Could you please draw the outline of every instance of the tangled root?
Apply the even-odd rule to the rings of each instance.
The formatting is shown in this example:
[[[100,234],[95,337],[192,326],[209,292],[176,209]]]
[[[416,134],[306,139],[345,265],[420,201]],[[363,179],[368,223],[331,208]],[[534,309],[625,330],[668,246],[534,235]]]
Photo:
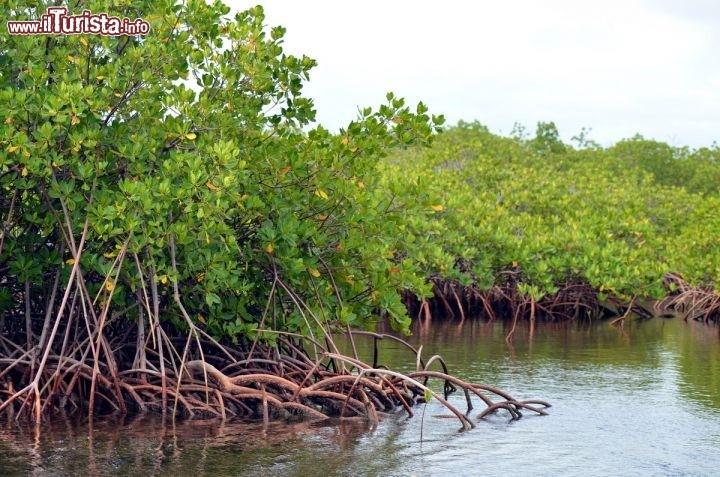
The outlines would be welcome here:
[[[108,342],[109,349],[116,350],[112,360],[94,360],[89,352],[81,353],[82,347],[77,347],[74,354],[51,354],[40,371],[34,355],[2,338],[10,352],[0,357],[0,412],[12,419],[41,419],[59,413],[85,413],[90,414],[144,412],[170,413],[174,416],[190,418],[199,417],[237,418],[269,421],[273,419],[366,419],[376,423],[382,415],[401,410],[411,417],[416,404],[435,399],[458,419],[464,430],[475,426],[469,416],[474,407],[473,399],[482,406],[478,417],[483,418],[504,409],[512,419],[520,418],[523,410],[543,415],[548,404],[542,401],[521,401],[494,387],[466,382],[449,374],[445,363],[440,356],[432,356],[426,363],[415,348],[400,338],[368,332],[352,333],[372,337],[376,342],[385,338],[399,341],[416,355],[417,371],[405,374],[386,369],[374,362],[372,366],[352,357],[328,350],[314,342],[319,352],[314,359],[305,351],[300,339],[288,334],[282,335],[274,346],[255,344],[250,350],[234,348],[215,342],[205,342],[204,354],[200,352],[199,344],[187,347],[184,362],[175,348],[166,352],[162,362],[151,348],[146,349],[147,358],[141,367],[123,358],[132,354],[120,342]],[[467,409],[463,413],[448,400],[449,395],[458,391],[464,392]],[[429,379],[444,382],[443,393],[437,393],[428,386]],[[428,369],[432,364],[440,364],[442,372]],[[97,365],[99,373],[92,372]]]
[[[673,294],[667,299],[662,302],[662,307],[675,313],[681,316],[686,320],[693,320],[708,323],[720,323],[720,294],[712,287],[693,286],[689,284],[680,276],[676,274],[668,274],[665,278],[665,286],[673,290]]]
[[[520,293],[518,286],[520,278],[520,271],[508,271],[503,274],[504,284],[497,284],[486,290],[482,290],[473,285],[464,285],[457,281],[432,278],[433,294],[429,299],[420,299],[409,291],[403,292],[402,299],[411,316],[426,321],[436,317],[464,320],[468,317],[479,317],[491,321],[501,317],[511,317],[515,320],[544,321],[563,321],[586,318],[595,318],[614,315],[616,310],[608,309],[600,299],[596,290],[590,285],[582,281],[570,281],[560,286],[558,291],[539,300],[534,300]]]
[[[407,290],[401,296],[410,315],[426,324],[434,318],[453,319],[463,321],[468,317],[476,317],[491,321],[500,318],[511,319],[514,325],[507,338],[511,339],[517,321],[569,321],[579,319],[594,319],[613,318],[613,324],[619,324],[631,315],[643,318],[680,316],[686,320],[720,323],[720,293],[712,286],[692,286],[677,274],[666,274],[664,282],[668,295],[662,300],[642,299],[638,296],[626,301],[612,295],[601,301],[598,291],[589,284],[580,280],[569,281],[559,286],[557,292],[536,300],[519,293],[520,271],[515,270],[502,273],[504,283],[495,285],[484,291],[473,285],[464,285],[454,280],[432,279],[433,295],[423,300]]]

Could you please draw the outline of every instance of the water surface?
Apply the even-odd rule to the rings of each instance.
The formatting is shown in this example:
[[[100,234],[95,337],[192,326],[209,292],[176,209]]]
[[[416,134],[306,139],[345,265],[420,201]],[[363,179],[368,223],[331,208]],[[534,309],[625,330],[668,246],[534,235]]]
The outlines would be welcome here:
[[[384,420],[376,427],[360,422],[312,424],[294,423],[257,424],[206,422],[165,423],[159,418],[96,420],[95,424],[54,421],[38,435],[31,429],[0,426],[0,474],[5,475],[303,475],[549,475],[715,475],[720,467],[720,340],[717,328],[674,320],[657,320],[629,323],[619,331],[606,323],[549,325],[518,330],[512,347],[504,342],[507,325],[475,322],[438,324],[416,331],[410,341],[423,345],[423,355],[442,354],[451,366],[451,371],[464,379],[500,386],[519,398],[541,398],[553,403],[549,416],[526,416],[512,423],[504,413],[478,423],[473,431],[459,433],[457,420],[437,417],[448,413],[434,402],[428,405],[423,419],[421,406],[412,420],[400,415]],[[381,343],[380,363],[410,370],[415,360],[402,346],[389,341]],[[364,359],[371,360],[371,342],[363,337],[356,340]],[[458,394],[450,399],[463,409],[464,397]]]

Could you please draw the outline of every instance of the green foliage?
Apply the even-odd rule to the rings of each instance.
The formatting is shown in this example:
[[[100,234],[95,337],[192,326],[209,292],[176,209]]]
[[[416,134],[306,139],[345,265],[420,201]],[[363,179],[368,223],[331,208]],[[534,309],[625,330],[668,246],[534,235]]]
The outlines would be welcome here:
[[[639,168],[651,173],[658,184],[682,187],[688,191],[706,194],[717,194],[720,181],[720,149],[716,144],[709,148],[705,147],[696,150],[692,150],[686,147],[672,147],[664,143],[645,139],[640,136],[636,136],[628,140],[620,141],[610,149],[612,155],[621,160],[621,165]]]
[[[50,282],[67,283],[84,225],[89,226],[79,267],[91,295],[134,320],[145,307],[146,287],[157,284],[161,319],[186,327],[173,293],[175,287],[192,321],[219,337],[255,336],[260,326],[318,335],[325,326],[368,326],[379,313],[388,315],[397,329],[406,329],[409,322],[397,290],[429,293],[428,276],[441,276],[490,288],[509,267],[523,270],[522,293],[539,298],[570,277],[581,277],[602,291],[622,296],[663,294],[662,276],[675,271],[694,283],[718,283],[720,277],[719,155],[716,147],[693,151],[635,138],[603,150],[581,133],[578,150],[562,143],[554,123],[540,123],[532,140],[518,127],[513,138],[496,137],[479,124],[462,124],[442,136],[433,149],[424,149],[444,120],[421,103],[412,109],[390,92],[379,109],[364,108],[358,118],[336,134],[314,125],[314,103],[301,92],[315,61],[283,52],[283,27],[267,29],[262,8],[256,7],[228,18],[229,10],[223,3],[127,0],[110,13],[149,20],[153,28],[147,37],[51,36],[0,36],[0,216],[3,228],[0,249],[0,312],[19,323],[25,310],[18,298],[30,287],[34,315],[49,301]],[[9,19],[38,18],[48,3],[8,2]],[[119,259],[124,258],[116,286],[104,283]],[[88,0],[82,8],[103,12],[106,3]]]
[[[536,131],[536,136],[531,143],[532,147],[540,152],[553,153],[557,153],[564,152],[565,146],[560,139],[558,130],[554,122],[539,122]]]
[[[659,297],[665,294],[662,280],[665,272],[679,273],[693,284],[720,284],[720,197],[716,178],[720,172],[717,148],[692,151],[638,139],[621,142],[605,150],[583,138],[585,149],[575,149],[560,142],[553,123],[539,125],[536,138],[528,140],[519,128],[513,139],[496,136],[480,125],[463,123],[441,135],[430,150],[400,152],[384,162],[384,178],[387,188],[404,200],[422,204],[422,214],[406,215],[405,231],[414,239],[407,241],[406,251],[426,274],[475,283],[485,290],[503,278],[500,272],[518,267],[522,272],[521,292],[537,298],[554,291],[569,278],[582,278],[602,292],[628,298],[635,295]]]
[[[27,281],[38,303],[47,299],[47,286],[58,269],[65,284],[71,267],[68,225],[77,243],[86,220],[90,223],[80,266],[94,297],[126,243],[128,252],[112,297],[114,309],[136,316],[142,305],[142,281],[159,285],[162,318],[182,326],[179,309],[172,301],[172,284],[178,284],[184,306],[192,318],[217,336],[253,335],[273,290],[266,326],[311,333],[326,323],[363,325],[378,311],[389,313],[398,329],[409,323],[396,291],[400,288],[420,289],[425,286],[411,262],[395,259],[403,237],[396,232],[403,226],[376,174],[377,163],[391,148],[428,143],[441,118],[430,117],[423,103],[412,109],[390,92],[379,109],[364,108],[360,117],[336,134],[311,125],[315,115],[313,102],[301,94],[315,60],[286,54],[282,48],[284,28],[267,29],[262,8],[256,7],[228,18],[229,8],[220,2],[126,0],[109,13],[148,20],[152,29],[147,37],[53,36],[0,36],[0,214],[6,225],[0,256],[0,306]],[[50,3],[10,1],[4,8],[10,19],[36,19]],[[81,8],[105,12],[107,2],[85,1]],[[171,264],[171,243],[177,249],[177,273]],[[296,300],[310,304],[303,312]]]

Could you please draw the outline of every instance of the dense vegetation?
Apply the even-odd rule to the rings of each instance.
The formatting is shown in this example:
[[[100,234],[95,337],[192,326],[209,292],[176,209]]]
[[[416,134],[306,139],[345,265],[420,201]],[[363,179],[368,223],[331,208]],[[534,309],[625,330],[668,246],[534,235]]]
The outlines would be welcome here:
[[[283,53],[281,27],[268,29],[260,6],[228,18],[230,9],[221,3],[131,0],[112,13],[153,23],[148,37],[46,36],[0,36],[0,417],[40,419],[55,412],[76,411],[85,414],[154,410],[172,415],[259,418],[303,416],[317,419],[335,416],[378,420],[378,412],[388,412],[435,398],[453,412],[464,428],[472,428],[470,393],[482,398],[484,416],[504,408],[516,419],[522,409],[544,415],[543,402],[518,402],[505,393],[430,370],[416,350],[410,356],[418,371],[406,376],[338,353],[331,333],[361,327],[382,313],[400,330],[410,322],[397,292],[409,279],[419,291],[425,285],[419,273],[399,269],[394,256],[403,238],[394,233],[399,221],[377,176],[377,162],[392,149],[427,144],[444,119],[430,116],[422,103],[412,108],[389,92],[379,109],[367,108],[337,135],[311,124],[315,114],[312,101],[301,94],[314,60]],[[9,2],[4,10],[15,20],[38,19],[50,2]],[[461,387],[469,398],[464,414],[425,385],[431,377],[445,381],[444,394]],[[90,0],[81,6],[95,12],[105,11],[106,3]]]
[[[463,123],[441,135],[431,149],[402,152],[383,162],[383,178],[389,190],[407,203],[420,202],[426,213],[405,215],[406,252],[427,275],[471,285],[482,291],[506,281],[508,273],[513,272],[520,294],[536,300],[558,293],[564,284],[582,282],[596,290],[601,301],[610,296],[627,302],[636,297],[660,299],[675,290],[676,283],[667,283],[667,273],[679,274],[687,284],[714,286],[720,284],[720,206],[720,148],[690,150],[636,137],[603,149],[581,136],[579,148],[561,143],[553,123],[540,123],[535,138],[494,136],[478,123]]]
[[[0,39],[0,145],[0,204],[5,230],[0,248],[0,313],[5,310],[7,327],[25,318],[25,301],[31,318],[46,311],[53,283],[66,284],[77,259],[89,295],[110,303],[134,321],[147,312],[143,291],[157,288],[160,318],[187,327],[185,314],[173,296],[175,286],[190,320],[217,336],[251,335],[268,303],[268,297],[277,297],[267,320],[281,329],[318,331],[319,322],[338,320],[358,326],[376,310],[385,310],[402,326],[404,313],[396,292],[399,282],[389,271],[395,217],[383,212],[386,198],[376,186],[375,162],[391,147],[428,142],[433,126],[422,103],[411,110],[391,94],[378,110],[364,109],[360,118],[334,136],[320,126],[302,131],[314,118],[313,102],[300,94],[314,61],[285,54],[282,49],[283,28],[266,29],[260,7],[240,14],[230,22],[221,19],[230,9],[197,1],[182,7],[172,2],[130,2],[125,14],[150,17],[154,32],[145,39],[88,37],[8,37]],[[86,8],[102,10],[102,2],[88,2]],[[311,303],[309,311],[295,305],[294,301]]]
[[[221,3],[130,0],[116,14],[150,20],[153,32],[146,37],[0,36],[0,409],[40,418],[44,413],[69,407],[125,411],[127,402],[138,408],[168,410],[168,396],[186,412],[267,417],[268,402],[284,412],[344,414],[337,401],[352,402],[350,414],[367,416],[429,398],[430,391],[411,377],[369,367],[337,353],[331,333],[369,326],[382,315],[398,330],[407,331],[412,300],[438,294],[448,312],[453,310],[437,287],[449,285],[461,314],[468,290],[500,294],[515,314],[585,304],[584,294],[627,302],[636,296],[661,298],[674,286],[717,284],[720,271],[718,201],[714,180],[720,177],[717,149],[685,150],[635,138],[604,150],[581,138],[582,149],[562,144],[552,124],[541,124],[534,139],[497,137],[476,124],[462,124],[436,137],[443,119],[388,93],[379,109],[363,108],[357,119],[335,134],[314,123],[313,101],[301,94],[315,61],[283,53],[283,27],[268,29],[260,6],[228,18],[229,8]],[[485,388],[429,371],[418,355],[418,378],[444,378],[446,392],[456,386],[476,394]],[[48,5],[11,1],[6,10],[13,19],[37,18]],[[502,393],[499,404],[480,396],[490,413],[504,407],[516,418],[522,408],[543,413]],[[104,2],[87,1],[82,8],[104,11]],[[373,379],[349,378],[348,366]],[[683,280],[664,281],[668,272],[680,273]]]

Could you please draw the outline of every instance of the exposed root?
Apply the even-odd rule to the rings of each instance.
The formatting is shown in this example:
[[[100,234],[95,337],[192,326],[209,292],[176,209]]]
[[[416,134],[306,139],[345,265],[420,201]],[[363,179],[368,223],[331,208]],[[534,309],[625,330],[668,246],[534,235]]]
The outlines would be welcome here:
[[[667,287],[673,290],[673,294],[660,305],[665,312],[669,311],[681,316],[686,320],[693,320],[708,323],[720,324],[720,293],[713,287],[700,287],[689,285],[681,276],[674,274],[668,274],[665,278],[665,283]]]
[[[496,285],[484,291],[473,285],[466,286],[454,280],[432,279],[433,293],[432,298],[420,300],[412,293],[407,291],[402,294],[403,301],[410,315],[423,319],[426,324],[434,317],[464,320],[468,317],[480,318],[492,321],[499,317],[511,317],[514,323],[521,320],[540,321],[562,321],[586,318],[598,318],[614,316],[616,312],[599,299],[597,291],[590,285],[578,280],[565,282],[555,294],[546,296],[536,301],[519,292],[520,271],[509,271],[501,274],[505,283]]]
[[[113,339],[104,336],[110,350],[115,350],[112,361],[118,368],[111,372],[109,361],[101,358],[95,361],[89,348],[94,341],[77,339],[65,355],[59,354],[59,347],[50,347],[41,369],[21,346],[7,346],[13,351],[0,357],[0,412],[8,419],[40,419],[59,413],[90,414],[89,396],[94,393],[93,410],[95,415],[111,413],[150,412],[169,413],[173,416],[256,419],[295,419],[360,418],[375,422],[383,415],[401,410],[412,416],[412,406],[433,398],[450,411],[465,430],[475,426],[468,416],[473,407],[473,397],[481,404],[481,418],[504,408],[513,420],[519,418],[523,409],[542,415],[546,412],[533,405],[546,403],[539,401],[520,401],[490,386],[468,383],[451,375],[441,357],[433,356],[426,363],[416,349],[400,338],[389,335],[361,332],[353,334],[369,337],[377,341],[388,339],[402,343],[413,355],[419,366],[415,372],[404,374],[365,363],[353,357],[327,351],[314,356],[304,351],[301,338],[280,333],[275,347],[250,342],[231,348],[221,343],[209,344],[201,355],[201,341],[165,339],[164,373],[160,372],[160,354],[150,345],[145,351],[144,369],[135,367],[137,351],[122,341],[135,327],[129,325],[128,334],[120,333]],[[467,409],[463,412],[447,399],[456,390],[464,391]],[[440,395],[428,386],[428,380],[442,380],[445,385]],[[169,359],[181,353],[187,358],[182,363]],[[179,337],[169,329],[163,329],[163,336]],[[426,369],[439,364],[443,372]],[[29,376],[33,378],[29,384],[21,385]],[[500,401],[495,401],[491,394],[498,396]]]
[[[687,320],[719,323],[720,319],[720,293],[712,286],[692,286],[676,274],[667,274],[664,281],[669,295],[663,300],[653,300],[634,297],[628,301],[611,296],[601,301],[598,291],[589,284],[580,280],[573,280],[559,286],[557,292],[537,300],[522,294],[518,289],[521,273],[518,269],[501,273],[503,284],[497,284],[484,291],[473,285],[466,286],[456,281],[433,278],[433,297],[422,300],[409,291],[403,292],[402,299],[410,315],[428,323],[433,319],[458,319],[462,322],[468,317],[492,321],[498,318],[511,319],[512,327],[506,338],[511,341],[516,325],[520,321],[568,321],[580,319],[598,319],[613,318],[612,325],[617,326],[625,322],[630,316],[643,318],[680,316]]]
[[[48,298],[43,292],[33,297],[29,288],[18,283],[17,304],[0,320],[0,418],[38,422],[55,414],[78,414],[92,418],[96,415],[156,412],[176,417],[201,417],[255,419],[265,422],[282,418],[325,419],[331,417],[377,421],[383,415],[403,409],[410,417],[414,405],[434,398],[451,412],[465,430],[475,426],[468,417],[475,396],[487,413],[506,408],[513,418],[519,418],[521,409],[545,413],[531,404],[520,402],[503,392],[484,385],[469,383],[452,376],[440,355],[423,361],[420,349],[393,335],[348,330],[350,336],[372,337],[375,346],[372,366],[359,360],[352,340],[354,358],[340,353],[327,326],[275,270],[269,270],[274,281],[266,312],[276,293],[284,295],[282,305],[296,308],[311,331],[306,335],[258,328],[258,339],[239,338],[239,343],[219,342],[204,330],[202,322],[196,322],[185,307],[178,282],[171,283],[171,293],[159,294],[154,265],[145,266],[125,240],[105,276],[85,277],[80,262],[88,229],[87,221],[77,243],[68,224],[65,243],[74,258],[68,280],[63,285],[56,274]],[[406,375],[386,368],[378,362],[378,343],[389,340],[398,342],[410,351],[417,371]],[[118,289],[123,268],[133,268],[138,278],[131,320],[126,310],[112,310],[114,293]],[[454,290],[441,302],[446,312],[462,303],[463,295]],[[449,395],[461,388],[468,408],[464,414],[449,399]],[[177,275],[174,239],[169,240],[171,270]],[[443,393],[437,393],[427,384],[432,378],[444,381]],[[420,309],[429,320],[430,304],[424,300]],[[273,333],[273,345],[258,340]],[[173,315],[181,325],[175,326],[164,316]],[[501,397],[500,403],[490,398],[488,392]],[[429,370],[430,366],[440,367],[441,371]]]

